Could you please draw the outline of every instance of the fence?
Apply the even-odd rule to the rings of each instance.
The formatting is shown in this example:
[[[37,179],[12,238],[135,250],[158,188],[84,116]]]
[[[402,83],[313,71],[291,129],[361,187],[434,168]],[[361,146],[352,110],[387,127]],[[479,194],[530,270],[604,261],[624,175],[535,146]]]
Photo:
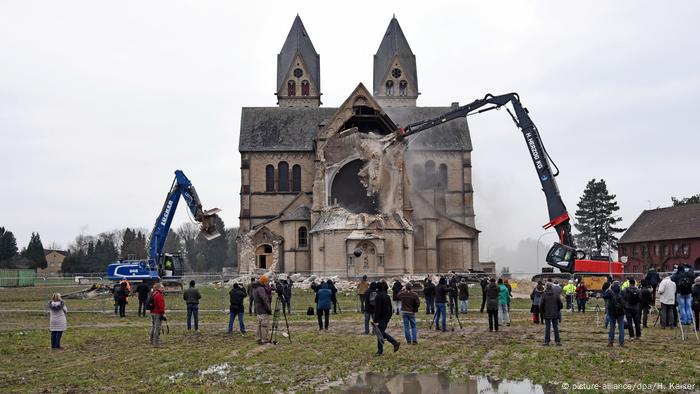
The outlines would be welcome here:
[[[54,293],[60,293],[70,308],[71,313],[114,313],[114,299],[110,290],[115,283],[94,273],[86,273],[69,277],[32,277],[32,282],[27,284],[22,288],[18,288],[13,284],[17,282],[17,275],[13,272],[11,276],[0,275],[0,312],[11,312],[42,313],[46,312],[46,305]],[[203,296],[203,301],[200,307],[202,311],[218,312],[229,311],[229,287],[223,286],[223,281],[230,278],[221,275],[201,274],[199,275],[185,275],[182,279],[183,284],[186,289],[189,282],[193,279]],[[186,306],[181,293],[167,293],[168,312],[186,312]],[[70,294],[78,292],[83,292],[94,287],[98,289],[92,297],[79,296],[74,298]],[[138,305],[138,298],[135,293],[129,299],[128,310],[136,309]],[[131,291],[135,291],[134,285]]]
[[[27,269],[0,269],[0,287],[20,287],[35,286],[36,274],[35,270]]]

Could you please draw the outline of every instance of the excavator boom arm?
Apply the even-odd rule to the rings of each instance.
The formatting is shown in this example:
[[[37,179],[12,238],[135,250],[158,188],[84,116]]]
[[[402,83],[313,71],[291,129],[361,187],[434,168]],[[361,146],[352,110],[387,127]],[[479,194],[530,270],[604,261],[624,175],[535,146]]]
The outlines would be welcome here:
[[[565,272],[574,272],[575,247],[569,221],[569,215],[561,197],[555,178],[558,173],[553,172],[550,160],[538,131],[530,117],[527,109],[523,107],[516,92],[495,96],[488,93],[484,98],[454,109],[437,117],[416,122],[398,130],[396,136],[399,140],[455,119],[500,108],[510,103],[513,108],[513,112],[505,107],[516,125],[522,133],[524,138],[547,202],[549,217],[549,222],[543,226],[545,229],[552,228],[556,230],[560,242],[555,244],[547,255],[547,262]]]

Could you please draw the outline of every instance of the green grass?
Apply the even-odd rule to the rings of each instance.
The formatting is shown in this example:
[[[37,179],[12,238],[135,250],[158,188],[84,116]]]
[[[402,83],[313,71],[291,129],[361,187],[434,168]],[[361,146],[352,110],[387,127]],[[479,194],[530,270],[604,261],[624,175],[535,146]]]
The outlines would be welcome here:
[[[306,392],[337,385],[354,373],[365,372],[392,373],[444,373],[457,380],[466,380],[470,376],[481,375],[509,379],[530,379],[539,384],[584,383],[690,383],[700,387],[700,356],[697,342],[676,340],[677,331],[650,328],[644,331],[642,342],[627,341],[626,349],[607,348],[607,333],[597,326],[594,312],[585,315],[565,313],[561,331],[563,347],[541,347],[543,327],[529,323],[529,313],[513,311],[514,323],[497,334],[488,332],[485,314],[473,313],[473,307],[480,305],[476,296],[471,302],[472,312],[462,318],[465,327],[461,331],[453,320],[454,332],[440,333],[428,330],[429,321],[423,313],[419,314],[419,346],[402,345],[398,353],[387,352],[383,357],[373,357],[377,345],[373,337],[363,336],[362,316],[353,312],[355,299],[352,295],[339,297],[343,313],[331,316],[331,329],[327,332],[318,333],[315,318],[306,316],[305,311],[312,301],[312,293],[296,289],[293,299],[294,312],[290,319],[292,343],[281,337],[278,345],[256,346],[252,335],[254,318],[245,315],[249,333],[246,337],[226,334],[227,314],[222,311],[201,313],[202,334],[196,337],[185,330],[183,312],[169,312],[170,333],[163,336],[163,345],[157,349],[147,345],[150,319],[135,317],[135,305],[130,303],[127,319],[118,319],[109,313],[68,313],[69,328],[63,336],[64,351],[50,351],[47,316],[39,313],[0,313],[0,392],[82,392],[91,391],[134,392],[271,392],[276,390]],[[40,294],[21,293],[32,300],[8,299],[0,292],[0,309],[6,310],[25,305],[44,306],[43,289],[33,289]],[[224,290],[204,287],[202,309],[221,309]],[[68,300],[68,310],[85,310],[99,304],[100,300]],[[403,330],[395,316],[388,331],[403,343]],[[182,308],[181,295],[167,295],[168,308]],[[204,373],[210,366],[227,365],[222,374]],[[529,306],[528,300],[514,300],[513,309]]]

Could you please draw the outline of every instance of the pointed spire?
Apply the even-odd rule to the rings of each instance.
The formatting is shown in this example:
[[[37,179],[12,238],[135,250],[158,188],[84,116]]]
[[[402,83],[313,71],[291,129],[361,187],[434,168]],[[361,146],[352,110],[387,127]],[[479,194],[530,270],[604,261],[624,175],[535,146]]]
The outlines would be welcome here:
[[[403,69],[409,84],[418,92],[416,64],[415,57],[394,13],[378,49],[374,57],[374,91],[376,95],[380,91],[384,85],[384,78],[392,67],[392,63],[397,57]]]
[[[298,13],[289,32],[282,49],[278,55],[277,76],[277,91],[281,89],[287,75],[293,64],[295,57],[299,54],[309,71],[311,81],[320,92],[320,58],[313,45],[309,37]]]

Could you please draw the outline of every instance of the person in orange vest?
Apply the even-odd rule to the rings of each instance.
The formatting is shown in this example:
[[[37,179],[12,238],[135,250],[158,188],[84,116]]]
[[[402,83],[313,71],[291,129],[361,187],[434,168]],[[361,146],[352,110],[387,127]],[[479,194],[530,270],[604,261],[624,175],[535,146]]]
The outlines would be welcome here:
[[[122,287],[124,287],[127,291],[128,289],[128,293],[131,294],[132,288],[130,282],[128,280],[124,280],[120,283],[122,283]]]

